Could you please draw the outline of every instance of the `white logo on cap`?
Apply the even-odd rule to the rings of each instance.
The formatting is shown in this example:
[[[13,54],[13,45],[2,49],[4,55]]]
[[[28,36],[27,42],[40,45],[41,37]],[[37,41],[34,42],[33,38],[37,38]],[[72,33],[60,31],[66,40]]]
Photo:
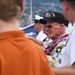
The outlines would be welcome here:
[[[47,12],[46,12],[44,16],[44,17],[49,18],[55,17],[55,13],[51,12],[53,13]]]

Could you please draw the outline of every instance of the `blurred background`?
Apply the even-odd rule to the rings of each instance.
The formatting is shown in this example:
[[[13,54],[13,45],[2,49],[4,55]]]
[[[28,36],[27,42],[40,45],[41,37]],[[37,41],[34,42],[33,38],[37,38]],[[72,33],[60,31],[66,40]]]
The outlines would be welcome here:
[[[21,27],[25,27],[34,23],[34,16],[37,15],[43,16],[43,13],[48,10],[51,10],[61,12],[62,8],[61,10],[61,2],[58,1],[60,0],[25,0],[25,8],[24,15],[22,16],[20,25]]]

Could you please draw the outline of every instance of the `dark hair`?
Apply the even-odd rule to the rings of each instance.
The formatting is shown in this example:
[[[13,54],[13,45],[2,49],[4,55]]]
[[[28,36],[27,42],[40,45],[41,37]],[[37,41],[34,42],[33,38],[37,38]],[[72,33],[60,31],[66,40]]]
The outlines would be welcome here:
[[[69,3],[72,9],[75,10],[75,0],[64,0],[68,3]]]
[[[39,23],[39,20],[36,20],[33,22],[38,23]]]
[[[15,18],[16,19],[20,19],[22,14],[23,8],[23,6],[24,0],[0,0],[0,19],[4,21],[9,21]]]

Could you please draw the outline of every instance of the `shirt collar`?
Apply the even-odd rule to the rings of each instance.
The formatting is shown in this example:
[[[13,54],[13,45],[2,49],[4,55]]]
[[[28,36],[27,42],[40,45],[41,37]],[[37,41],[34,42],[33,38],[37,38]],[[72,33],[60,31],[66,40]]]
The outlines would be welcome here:
[[[3,39],[9,38],[12,37],[20,37],[24,36],[24,31],[20,30],[15,30],[17,31],[13,31],[1,32],[0,35],[0,40]]]
[[[75,25],[75,21],[73,25],[74,27]]]

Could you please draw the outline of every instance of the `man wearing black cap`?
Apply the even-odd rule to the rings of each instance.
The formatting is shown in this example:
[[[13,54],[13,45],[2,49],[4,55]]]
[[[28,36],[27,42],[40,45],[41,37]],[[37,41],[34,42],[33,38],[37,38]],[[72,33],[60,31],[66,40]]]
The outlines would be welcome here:
[[[72,29],[67,41],[66,44],[65,48],[61,51],[63,51],[61,55],[60,54],[60,59],[64,61],[61,61],[61,65],[60,63],[61,67],[62,68],[53,68],[53,70],[56,74],[57,75],[75,75],[75,0],[60,0],[62,3],[62,11],[65,18],[66,19],[70,22],[72,23]]]
[[[60,60],[58,63],[59,64],[60,64],[60,63],[61,59],[59,58],[61,51],[64,46],[66,42],[66,40],[68,36],[68,34],[66,34],[66,28],[68,25],[68,21],[66,20],[65,19],[63,15],[61,15],[63,14],[58,12],[52,11],[47,11],[44,13],[43,22],[44,20],[46,24],[44,24],[44,31],[48,32],[46,33],[47,37],[53,40],[53,42],[52,42],[46,47],[45,51],[44,51],[48,58],[50,65],[50,66],[54,67],[58,66],[56,65],[57,63],[55,63],[55,61],[51,60],[51,56],[49,60],[49,57],[50,55],[54,57],[59,60]],[[54,65],[53,63],[54,62]]]
[[[47,55],[50,66],[55,67],[56,67],[58,63],[58,66],[60,66],[61,60],[59,57],[60,57],[60,54],[62,49],[66,43],[66,39],[68,38],[68,34],[66,34],[66,26],[68,26],[68,21],[66,20],[65,19],[63,15],[62,14],[62,13],[51,11],[46,11],[44,14],[43,19],[40,20],[40,22],[44,24],[44,28],[43,29],[45,34],[46,34],[48,38],[53,40],[53,42],[48,43],[48,46],[47,43],[43,44],[47,46],[44,52],[45,52],[46,56]],[[38,42],[34,39],[31,40],[35,41],[36,43]],[[54,57],[51,57],[52,56]]]

